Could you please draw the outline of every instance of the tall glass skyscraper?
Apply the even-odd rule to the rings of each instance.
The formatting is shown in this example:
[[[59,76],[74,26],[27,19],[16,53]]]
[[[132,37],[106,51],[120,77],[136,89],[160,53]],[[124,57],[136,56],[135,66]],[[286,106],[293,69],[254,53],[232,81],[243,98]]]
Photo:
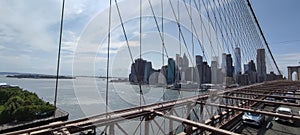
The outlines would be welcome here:
[[[176,74],[175,69],[175,61],[171,58],[169,58],[168,61],[167,78],[167,84],[173,84],[175,81],[175,72]]]
[[[234,51],[235,55],[235,74],[238,75],[236,74],[241,73],[241,69],[242,71],[241,66],[241,53],[240,48],[237,47],[237,49],[236,47]]]

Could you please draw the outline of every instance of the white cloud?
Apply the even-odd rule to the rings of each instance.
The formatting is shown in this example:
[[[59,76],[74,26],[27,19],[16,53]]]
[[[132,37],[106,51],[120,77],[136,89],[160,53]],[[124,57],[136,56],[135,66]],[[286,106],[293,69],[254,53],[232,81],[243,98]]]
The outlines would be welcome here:
[[[57,6],[55,2],[51,1],[42,1],[44,2],[38,1],[12,1],[6,0],[8,1],[0,1],[1,8],[0,9],[0,38],[3,45],[11,47],[12,43],[18,45],[18,48],[29,48],[33,50],[44,50],[42,51],[50,50],[54,48],[55,44],[53,37],[48,31],[51,26],[58,22],[59,13],[55,7]]]

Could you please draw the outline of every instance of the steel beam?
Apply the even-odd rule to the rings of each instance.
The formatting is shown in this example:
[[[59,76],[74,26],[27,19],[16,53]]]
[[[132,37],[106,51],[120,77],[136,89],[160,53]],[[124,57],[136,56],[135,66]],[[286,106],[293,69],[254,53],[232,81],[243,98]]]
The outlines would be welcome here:
[[[160,116],[170,119],[186,124],[196,127],[201,128],[199,129],[204,129],[214,133],[214,134],[229,135],[239,135],[239,134],[225,130],[214,127],[200,123],[193,121],[182,118],[172,115],[168,115],[158,111],[154,111],[154,113],[158,115],[159,116]]]
[[[230,92],[228,93],[237,94],[250,95],[263,96],[267,97],[282,98],[286,98],[300,100],[300,97],[293,97],[281,96],[277,96],[273,95],[265,94],[251,93],[243,92],[233,91],[235,92]]]
[[[235,106],[231,106],[219,104],[209,103],[202,103],[204,102],[197,101],[197,103],[202,104],[218,107],[230,109],[246,112],[250,112],[262,114],[271,116],[278,117],[286,119],[296,120],[300,121],[300,116],[290,115],[280,114],[266,111],[251,109],[247,108],[243,108]]]
[[[270,101],[257,99],[245,98],[240,97],[228,96],[221,96],[222,98],[226,98],[240,100],[246,100],[251,101],[264,103],[268,103],[280,105],[285,105],[289,106],[300,107],[300,104],[291,103],[283,102]]]
[[[292,94],[290,93],[286,93],[288,92],[285,90],[274,90],[270,89],[260,90],[246,89],[242,89],[237,91],[249,91],[254,92],[265,93],[266,92],[271,93],[286,94]],[[300,93],[294,93],[291,95],[300,95]],[[281,91],[285,91],[287,92],[279,92]],[[293,92],[295,91],[290,91]]]

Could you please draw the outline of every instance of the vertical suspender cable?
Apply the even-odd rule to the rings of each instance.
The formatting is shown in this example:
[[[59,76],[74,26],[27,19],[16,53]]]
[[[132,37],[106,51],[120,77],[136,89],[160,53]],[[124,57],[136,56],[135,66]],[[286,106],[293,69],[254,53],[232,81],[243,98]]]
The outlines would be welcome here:
[[[139,49],[140,53],[139,51],[140,55],[141,56],[139,56],[141,60],[142,56],[141,57],[142,53],[141,55],[142,51],[142,0],[140,0],[140,18],[139,19],[140,23],[139,28],[140,26],[139,30],[140,28],[139,35],[139,39],[140,49],[139,47],[140,51]],[[140,107],[142,104],[142,91],[140,91]],[[141,79],[140,82],[142,81]]]
[[[150,0],[148,0],[149,5],[154,19],[156,26],[157,30],[159,33],[160,38],[163,43],[162,46],[163,44],[164,54],[167,58],[169,58],[167,49],[166,49],[164,40],[162,32],[160,29],[158,22],[158,20],[155,13],[152,5]]]
[[[140,26],[139,30],[140,28],[139,33],[139,41],[140,47],[139,48],[140,50],[139,51],[140,55],[139,56],[141,60],[142,58],[141,54],[142,56],[142,0],[140,0],[140,15],[139,22],[140,20],[139,28]],[[142,95],[143,93],[140,88],[140,106],[142,106]],[[142,129],[140,125],[140,134],[142,134]],[[142,123],[143,120],[140,116],[140,120]],[[141,79],[140,82],[142,81]],[[141,85],[140,86],[141,88]]]
[[[141,48],[142,42],[142,0],[140,0],[140,19],[139,17],[140,21],[139,19],[140,23],[140,27],[139,25],[140,29],[139,33],[140,31],[139,36],[140,40],[139,38],[140,47],[139,50],[140,48],[140,60],[142,56],[141,57],[142,50],[142,46]]]
[[[161,25],[162,33],[161,32],[162,36],[162,66],[164,66],[164,10],[163,12],[164,8],[163,6],[164,6],[163,2],[165,1],[161,0],[161,23],[162,27]],[[165,89],[163,86],[163,99],[165,99]],[[166,126],[165,122],[166,124],[165,118],[163,119],[164,127],[164,132],[166,127]]]
[[[108,95],[109,83],[108,85],[109,81],[108,82],[109,78],[109,69],[110,55],[110,51],[111,35],[111,12],[112,0],[109,0],[110,4],[109,2],[109,16],[108,20],[109,18],[108,22],[109,20],[108,25],[108,39],[107,43],[108,41],[107,47],[108,45],[107,52],[107,65],[106,69],[107,67],[106,72],[106,94],[105,98],[106,97],[105,101],[106,109],[106,114],[108,111],[108,99],[109,93]]]
[[[162,27],[162,35],[161,33],[162,37],[162,67],[164,64],[164,25],[163,27],[164,19],[164,14],[163,9],[164,11],[163,5],[164,7],[163,2],[163,0],[161,0],[161,11],[162,9],[161,13],[162,19],[161,17],[162,21],[161,19],[162,23],[161,21],[162,25],[161,23]]]
[[[126,43],[129,53],[131,60],[132,63],[134,63],[132,51],[131,51],[128,38],[126,32],[123,20],[121,14],[119,7],[118,2],[117,0],[114,0],[116,6],[119,19],[120,23],[121,23],[122,29]],[[139,79],[141,77],[137,77],[138,79],[137,79],[138,81],[140,92],[143,98],[143,102],[146,103],[144,98],[142,89],[141,84],[141,79]],[[134,66],[134,71],[137,76],[137,72],[138,73],[136,68],[135,67],[134,65],[133,68]]]
[[[54,104],[56,110],[57,108],[57,98],[58,82],[59,76],[60,60],[61,48],[62,38],[63,22],[64,14],[65,0],[63,0],[62,7],[61,15],[60,30],[59,44],[58,53],[57,61],[56,76],[56,80],[55,89],[55,93]]]
[[[177,2],[178,16],[178,20],[177,18],[179,26],[178,27],[178,36],[179,40],[180,52],[180,58],[181,56],[181,50],[182,52],[181,47],[181,41],[180,28],[180,3],[179,2],[181,1],[178,0]]]
[[[191,36],[192,40],[192,55],[194,59],[195,57],[194,46],[195,46],[194,42],[194,38],[193,27],[192,12],[192,4],[191,0],[189,1],[190,7],[190,14],[191,18],[190,16],[191,24],[191,34],[192,38]]]

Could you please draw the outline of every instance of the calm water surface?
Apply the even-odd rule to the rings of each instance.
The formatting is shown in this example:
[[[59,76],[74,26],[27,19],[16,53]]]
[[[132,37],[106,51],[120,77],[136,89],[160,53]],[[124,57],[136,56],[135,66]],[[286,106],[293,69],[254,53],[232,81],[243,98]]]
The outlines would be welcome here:
[[[59,80],[58,95],[57,103],[59,107],[68,112],[70,120],[78,119],[84,117],[98,114],[106,112],[105,111],[106,80],[99,78],[78,77],[75,79],[65,79]],[[135,85],[131,85],[125,82],[120,83],[109,83],[108,96],[109,104],[108,102],[109,111],[123,109],[131,107],[138,106],[141,104],[149,104],[154,103],[196,95],[197,94],[202,94],[191,91],[192,92],[181,92],[173,90],[167,90],[160,87],[148,86],[143,86],[142,89],[144,95],[142,98],[139,93],[139,87]],[[32,92],[36,93],[39,97],[48,102],[53,103],[54,99],[55,79],[27,79],[7,78],[4,76],[0,76],[0,82],[3,82],[14,85],[17,85],[22,88]]]

